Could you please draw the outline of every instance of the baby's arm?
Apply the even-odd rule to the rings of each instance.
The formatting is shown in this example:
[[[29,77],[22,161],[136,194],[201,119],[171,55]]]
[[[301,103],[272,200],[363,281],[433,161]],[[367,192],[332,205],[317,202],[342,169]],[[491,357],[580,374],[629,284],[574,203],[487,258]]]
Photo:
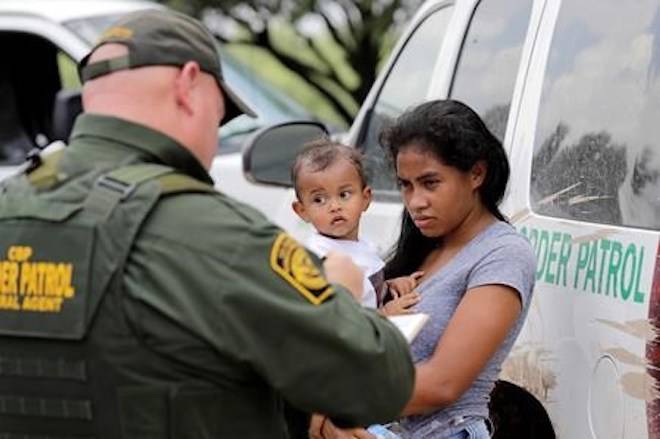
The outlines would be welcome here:
[[[415,290],[419,279],[425,272],[419,271],[410,275],[396,278],[385,281],[389,294],[393,298],[380,308],[381,315],[392,315],[409,314],[413,312],[412,307],[420,301],[420,296]]]
[[[405,314],[409,314],[413,313],[412,307],[419,302],[421,297],[417,292],[414,291],[403,296],[397,297],[391,300],[381,307],[378,311],[383,315],[388,316]]]

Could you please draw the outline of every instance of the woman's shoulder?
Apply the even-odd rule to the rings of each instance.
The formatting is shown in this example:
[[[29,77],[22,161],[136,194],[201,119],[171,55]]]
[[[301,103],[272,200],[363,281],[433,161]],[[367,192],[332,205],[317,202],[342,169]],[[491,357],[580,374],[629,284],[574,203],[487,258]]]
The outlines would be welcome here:
[[[532,247],[526,237],[518,232],[514,227],[507,223],[501,222],[493,225],[481,239],[480,254],[472,267],[469,285],[474,286],[491,283],[500,283],[511,286],[520,292],[524,303],[533,288],[536,268],[536,258]]]
[[[520,233],[510,224],[503,222],[498,222],[493,224],[481,234],[471,247],[469,258],[473,267],[477,268],[482,266],[497,267],[505,271],[521,271],[528,273],[535,271],[536,263],[536,257],[531,245],[525,236]]]
[[[496,250],[515,253],[520,252],[522,256],[534,256],[533,249],[527,238],[518,231],[515,227],[508,223],[500,221],[492,225],[486,230],[481,243],[489,250]]]

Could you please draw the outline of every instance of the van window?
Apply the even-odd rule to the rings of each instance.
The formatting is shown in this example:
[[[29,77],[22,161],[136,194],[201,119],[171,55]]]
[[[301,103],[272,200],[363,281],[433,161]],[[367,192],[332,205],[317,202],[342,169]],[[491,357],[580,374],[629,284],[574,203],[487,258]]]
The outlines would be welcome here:
[[[433,72],[452,9],[451,7],[445,7],[432,13],[422,21],[408,40],[388,74],[367,120],[367,129],[365,140],[362,144],[366,167],[372,188],[380,190],[396,190],[396,184],[391,164],[381,148],[378,139],[380,131],[390,122],[408,108],[425,100]]]
[[[82,87],[77,68],[77,63],[72,58],[62,51],[58,51],[57,56],[57,62],[59,75],[62,89],[69,90],[80,90]]]
[[[660,7],[656,1],[628,2],[623,8],[618,0],[600,0],[595,10],[590,3],[563,1],[555,29],[546,69],[536,128],[530,198],[533,210],[543,214],[584,221],[660,229],[660,98]]]
[[[461,52],[450,94],[450,98],[465,102],[478,113],[492,132],[499,140],[503,142],[515,82],[519,66],[523,44],[525,40],[533,2],[532,0],[484,0],[479,5],[473,15]]]

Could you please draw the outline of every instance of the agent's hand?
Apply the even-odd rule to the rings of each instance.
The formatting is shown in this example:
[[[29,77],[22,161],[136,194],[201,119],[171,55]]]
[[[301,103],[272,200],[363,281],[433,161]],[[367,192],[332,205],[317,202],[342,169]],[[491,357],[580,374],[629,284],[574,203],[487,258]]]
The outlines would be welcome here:
[[[331,252],[326,255],[324,262],[324,266],[326,277],[329,282],[339,284],[348,289],[356,300],[361,303],[363,293],[364,277],[362,270],[356,265],[355,265],[350,257],[344,254],[337,252]]]
[[[310,421],[310,426],[308,431],[309,439],[324,439],[321,431],[324,425],[327,420],[324,415],[317,414],[313,414]]]
[[[388,316],[406,314],[410,314],[415,310],[411,309],[421,300],[421,295],[414,291],[412,292],[394,299],[388,302],[380,308],[382,314]]]
[[[417,271],[408,276],[406,276],[390,279],[385,281],[391,295],[395,299],[412,293],[417,286],[420,278],[424,275],[424,271]]]
[[[330,420],[326,420],[323,424],[323,426],[321,434],[323,439],[376,439],[376,437],[369,433],[365,430],[361,428],[347,429],[340,429],[335,426]]]

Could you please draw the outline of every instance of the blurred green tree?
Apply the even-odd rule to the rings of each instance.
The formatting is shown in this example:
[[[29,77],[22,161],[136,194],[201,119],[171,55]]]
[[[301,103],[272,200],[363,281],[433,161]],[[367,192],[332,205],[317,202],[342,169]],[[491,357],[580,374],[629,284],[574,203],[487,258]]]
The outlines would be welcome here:
[[[346,124],[350,124],[376,77],[381,63],[390,51],[402,24],[406,22],[423,0],[158,0],[169,6],[202,19],[221,41],[226,43],[251,45],[264,49],[287,69],[311,86],[325,99]]]

